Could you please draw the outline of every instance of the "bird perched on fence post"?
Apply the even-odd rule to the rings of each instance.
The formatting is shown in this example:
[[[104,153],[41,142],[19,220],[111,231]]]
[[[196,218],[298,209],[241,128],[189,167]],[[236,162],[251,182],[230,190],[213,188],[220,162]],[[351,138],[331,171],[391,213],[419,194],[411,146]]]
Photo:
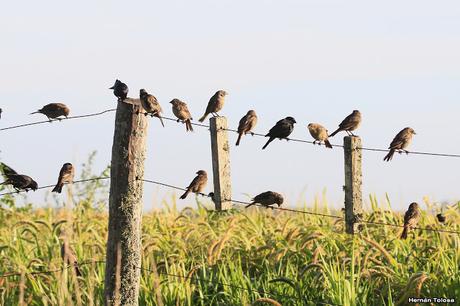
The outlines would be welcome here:
[[[46,105],[37,111],[30,114],[34,114],[39,113],[43,114],[48,117],[49,122],[53,121],[50,119],[56,119],[61,120],[61,119],[57,117],[63,116],[67,118],[70,113],[70,110],[65,104],[61,103],[51,103]]]
[[[322,141],[323,143],[324,141],[325,146],[332,149],[333,148],[328,139],[328,132],[326,128],[319,124],[315,123],[311,123],[309,124],[308,125],[308,129],[311,135],[315,140],[314,140],[313,144],[316,144],[317,141],[320,146]]]
[[[226,91],[222,90],[218,90],[210,99],[207,106],[206,110],[204,114],[199,120],[199,122],[203,122],[210,113],[214,116],[220,116],[216,113],[219,112],[223,107],[225,102],[225,98],[228,94]]]
[[[266,207],[267,208],[274,208],[269,206],[276,204],[280,207],[284,201],[284,199],[282,195],[276,192],[270,191],[266,191],[256,196],[252,199],[252,203],[251,203],[244,208],[247,208],[256,204],[260,204]]]
[[[294,124],[296,123],[295,119],[292,117],[287,117],[283,119],[278,121],[275,126],[273,126],[265,136],[265,137],[269,137],[269,139],[266,144],[261,149],[265,149],[273,140],[277,138],[281,139],[285,139],[289,140],[287,138],[292,132],[294,128]]]
[[[384,161],[390,161],[393,157],[393,156],[396,151],[400,152],[404,151],[407,155],[409,152],[404,148],[407,148],[411,142],[413,135],[416,135],[415,131],[411,128],[410,127],[406,127],[397,134],[394,138],[389,147],[390,150],[388,154],[384,157]]]
[[[339,128],[328,137],[332,137],[341,131],[346,131],[348,135],[355,136],[352,132],[358,128],[361,122],[361,114],[358,110],[354,110],[351,114],[346,117],[339,125]]]
[[[176,98],[171,101],[173,114],[178,118],[177,122],[181,121],[185,123],[186,129],[186,131],[192,131],[193,133],[193,127],[191,121],[193,119],[189,111],[186,103]]]
[[[146,116],[148,114],[150,114],[152,118],[153,116],[158,117],[160,121],[164,128],[164,124],[162,118],[160,114],[162,113],[162,109],[160,105],[155,96],[154,96],[150,94],[144,89],[140,89],[140,99],[143,107],[146,112]]]
[[[202,170],[200,170],[196,172],[197,175],[186,189],[185,193],[179,198],[181,199],[185,199],[190,192],[197,193],[202,193],[206,185],[208,180],[206,171]]]
[[[409,207],[404,216],[404,228],[402,233],[400,237],[402,239],[406,239],[408,234],[408,231],[416,227],[419,220],[421,216],[418,203],[414,202],[409,205]]]
[[[238,134],[239,134],[237,139],[236,146],[238,146],[243,135],[248,134],[248,133],[255,134],[251,132],[257,123],[258,118],[255,111],[253,110],[249,110],[246,115],[241,118],[239,122],[238,130]]]
[[[126,99],[129,91],[128,86],[124,83],[117,79],[116,78],[115,84],[111,87],[109,89],[113,90],[114,95],[118,98],[118,101],[122,101]]]
[[[52,191],[53,192],[61,193],[63,188],[64,184],[72,183],[74,178],[74,168],[72,164],[70,163],[65,163],[62,167],[59,174],[58,180],[56,185]]]
[[[38,189],[38,184],[29,176],[21,174],[19,174],[14,170],[10,167],[3,163],[0,163],[0,165],[2,172],[6,179],[3,183],[0,184],[1,185],[12,185],[17,191],[26,190],[24,191],[29,191],[29,189],[34,190],[34,191]]]

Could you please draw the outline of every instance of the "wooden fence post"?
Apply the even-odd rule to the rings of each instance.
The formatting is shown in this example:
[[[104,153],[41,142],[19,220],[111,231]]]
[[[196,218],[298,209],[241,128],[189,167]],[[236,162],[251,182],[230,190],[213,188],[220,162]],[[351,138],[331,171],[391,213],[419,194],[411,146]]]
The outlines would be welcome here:
[[[105,281],[105,305],[138,305],[141,258],[141,224],[143,185],[144,169],[144,162],[146,154],[146,140],[148,120],[144,114],[139,112],[141,108],[138,103],[130,104],[118,101],[115,123],[115,127],[112,150],[110,191],[109,200],[109,217]]]
[[[230,165],[230,148],[228,140],[227,123],[227,119],[224,117],[212,117],[210,121],[211,147],[212,153],[213,179],[214,187],[214,197],[215,207],[218,211],[230,209],[232,206],[232,202],[228,200],[232,199]]]
[[[344,188],[345,194],[345,213],[346,233],[353,234],[359,232],[359,221],[362,215],[362,172],[361,168],[362,156],[362,150],[356,148],[361,148],[361,138],[356,136],[344,136],[345,178],[345,184]]]

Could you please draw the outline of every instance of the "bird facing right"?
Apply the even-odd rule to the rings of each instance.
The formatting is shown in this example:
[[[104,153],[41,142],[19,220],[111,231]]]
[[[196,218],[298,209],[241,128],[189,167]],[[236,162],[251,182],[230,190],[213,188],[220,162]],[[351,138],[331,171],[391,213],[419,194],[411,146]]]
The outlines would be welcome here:
[[[354,110],[351,114],[346,117],[339,125],[339,128],[328,137],[332,137],[341,131],[346,131],[348,135],[355,136],[352,132],[358,128],[361,122],[361,114],[358,110]]]
[[[205,187],[206,187],[207,181],[208,180],[206,171],[202,170],[200,170],[196,172],[197,175],[186,189],[185,193],[179,198],[181,199],[185,199],[190,192],[197,193],[202,193]]]
[[[186,103],[176,98],[171,101],[173,114],[178,118],[177,122],[181,121],[185,123],[186,129],[186,131],[192,131],[193,133],[193,127],[191,121],[193,119],[188,108]]]
[[[404,151],[407,155],[409,152],[405,149],[408,147],[412,140],[413,135],[416,135],[415,131],[411,128],[410,127],[406,127],[397,134],[394,138],[389,147],[390,150],[388,154],[384,157],[384,161],[388,161],[392,160],[393,156],[396,151],[400,151],[398,152]]]
[[[119,80],[118,79],[114,82],[116,83],[111,87],[108,89],[112,89],[114,94],[118,99],[118,101],[122,101],[126,99],[129,90],[127,85]]]
[[[62,167],[59,174],[58,180],[56,185],[52,191],[53,192],[61,193],[63,188],[64,184],[72,183],[74,178],[74,168],[72,164],[70,163],[65,163]]]
[[[280,207],[283,204],[284,200],[283,196],[279,193],[271,191],[266,191],[256,196],[252,199],[252,203],[251,203],[244,208],[247,208],[256,204],[260,204],[268,208],[274,208],[269,206],[276,204]]]
[[[308,129],[311,135],[315,140],[312,144],[316,144],[317,141],[320,146],[322,141],[323,143],[324,141],[325,146],[332,149],[333,148],[328,139],[328,132],[326,128],[319,124],[315,123],[312,123],[308,124]]]
[[[153,116],[158,117],[160,121],[164,128],[164,124],[162,118],[160,114],[162,113],[162,109],[156,97],[150,94],[144,89],[140,89],[140,98],[142,106],[146,112],[146,116],[148,114],[150,114],[152,118]]]
[[[295,119],[292,117],[287,117],[283,119],[278,121],[275,126],[273,126],[265,136],[265,137],[269,137],[269,139],[266,144],[261,148],[264,149],[276,138],[283,139],[287,139],[287,138],[292,132],[294,128],[294,124],[296,123]]]
[[[70,113],[70,110],[65,104],[61,103],[51,103],[46,105],[37,111],[35,112],[30,113],[32,114],[41,113],[48,117],[48,120],[51,121],[51,119],[55,119],[62,120],[57,117],[63,116],[67,118]]]
[[[246,115],[241,118],[239,122],[238,131],[238,138],[236,144],[237,147],[240,143],[241,139],[243,135],[250,133],[257,123],[258,118],[255,111],[253,110],[249,110]]]
[[[3,183],[0,183],[0,185],[11,185],[18,191],[24,190],[27,191],[30,189],[34,191],[38,189],[38,184],[29,176],[21,174],[19,174],[14,170],[2,162],[0,165],[1,167],[2,172],[6,179]]]
[[[207,106],[206,110],[204,114],[199,120],[199,122],[203,122],[210,113],[214,116],[218,116],[217,112],[219,112],[223,107],[225,102],[225,98],[228,94],[226,91],[222,90],[218,90],[210,99]]]
[[[410,230],[416,227],[419,220],[421,216],[418,203],[414,202],[410,204],[410,205],[404,216],[404,228],[400,238],[402,239],[406,239],[409,231]]]

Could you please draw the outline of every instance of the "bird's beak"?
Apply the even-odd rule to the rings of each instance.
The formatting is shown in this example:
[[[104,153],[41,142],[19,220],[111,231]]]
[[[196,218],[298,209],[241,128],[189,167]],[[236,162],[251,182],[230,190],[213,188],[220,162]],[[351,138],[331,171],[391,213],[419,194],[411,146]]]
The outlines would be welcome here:
[[[416,135],[417,134],[414,130],[413,134]]]
[[[113,86],[108,89],[114,89],[115,86]]]

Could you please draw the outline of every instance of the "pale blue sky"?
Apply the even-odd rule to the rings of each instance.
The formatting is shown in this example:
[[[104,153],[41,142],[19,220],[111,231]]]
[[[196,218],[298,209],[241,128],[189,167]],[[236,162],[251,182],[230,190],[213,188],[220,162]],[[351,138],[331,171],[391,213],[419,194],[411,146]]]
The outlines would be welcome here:
[[[331,130],[355,108],[363,113],[363,123],[358,132],[365,146],[385,148],[399,130],[407,126],[413,127],[417,133],[410,150],[460,153],[458,116],[460,109],[460,4],[456,1],[387,1],[378,3],[367,1],[165,1],[161,2],[89,1],[66,3],[61,1],[11,2],[3,6],[0,15],[2,42],[0,62],[1,106],[4,110],[0,127],[44,119],[39,115],[28,116],[31,112],[50,102],[64,102],[71,108],[73,116],[115,107],[116,101],[109,88],[117,77],[128,84],[131,96],[137,96],[139,88],[145,88],[158,98],[168,116],[172,116],[169,101],[176,97],[186,101],[195,119],[202,114],[211,95],[218,89],[224,89],[230,93],[222,113],[234,128],[248,109],[255,109],[260,117],[256,132],[265,133],[277,120],[290,115],[298,121],[292,137],[310,139],[306,126],[310,122],[319,122]],[[246,137],[239,148],[231,147],[234,198],[245,200],[245,193],[253,195],[270,189],[284,193],[290,203],[296,202],[302,192],[309,204],[326,187],[329,202],[339,208],[343,201],[343,152],[338,148],[327,150],[310,145],[276,141],[262,152],[263,139]],[[98,151],[95,172],[101,171],[110,160],[114,113],[91,119],[71,121],[1,132],[0,159],[18,170],[33,177],[43,186],[54,183],[61,164],[69,161],[79,166],[93,149]],[[393,207],[401,209],[427,195],[434,201],[459,200],[460,159],[419,156],[396,156],[392,163],[383,163],[383,153],[365,152],[363,168],[365,199],[372,192],[381,200],[388,191]],[[199,168],[211,171],[209,134],[197,127],[195,134],[186,134],[184,126],[167,121],[164,129],[153,119],[149,132],[146,177],[185,187]],[[145,185],[145,207],[149,209],[172,190]],[[43,201],[45,191],[37,191],[31,198],[38,203]],[[343,134],[332,139],[334,143],[341,142]],[[192,197],[180,204],[193,204]],[[233,145],[236,135],[229,134]]]

